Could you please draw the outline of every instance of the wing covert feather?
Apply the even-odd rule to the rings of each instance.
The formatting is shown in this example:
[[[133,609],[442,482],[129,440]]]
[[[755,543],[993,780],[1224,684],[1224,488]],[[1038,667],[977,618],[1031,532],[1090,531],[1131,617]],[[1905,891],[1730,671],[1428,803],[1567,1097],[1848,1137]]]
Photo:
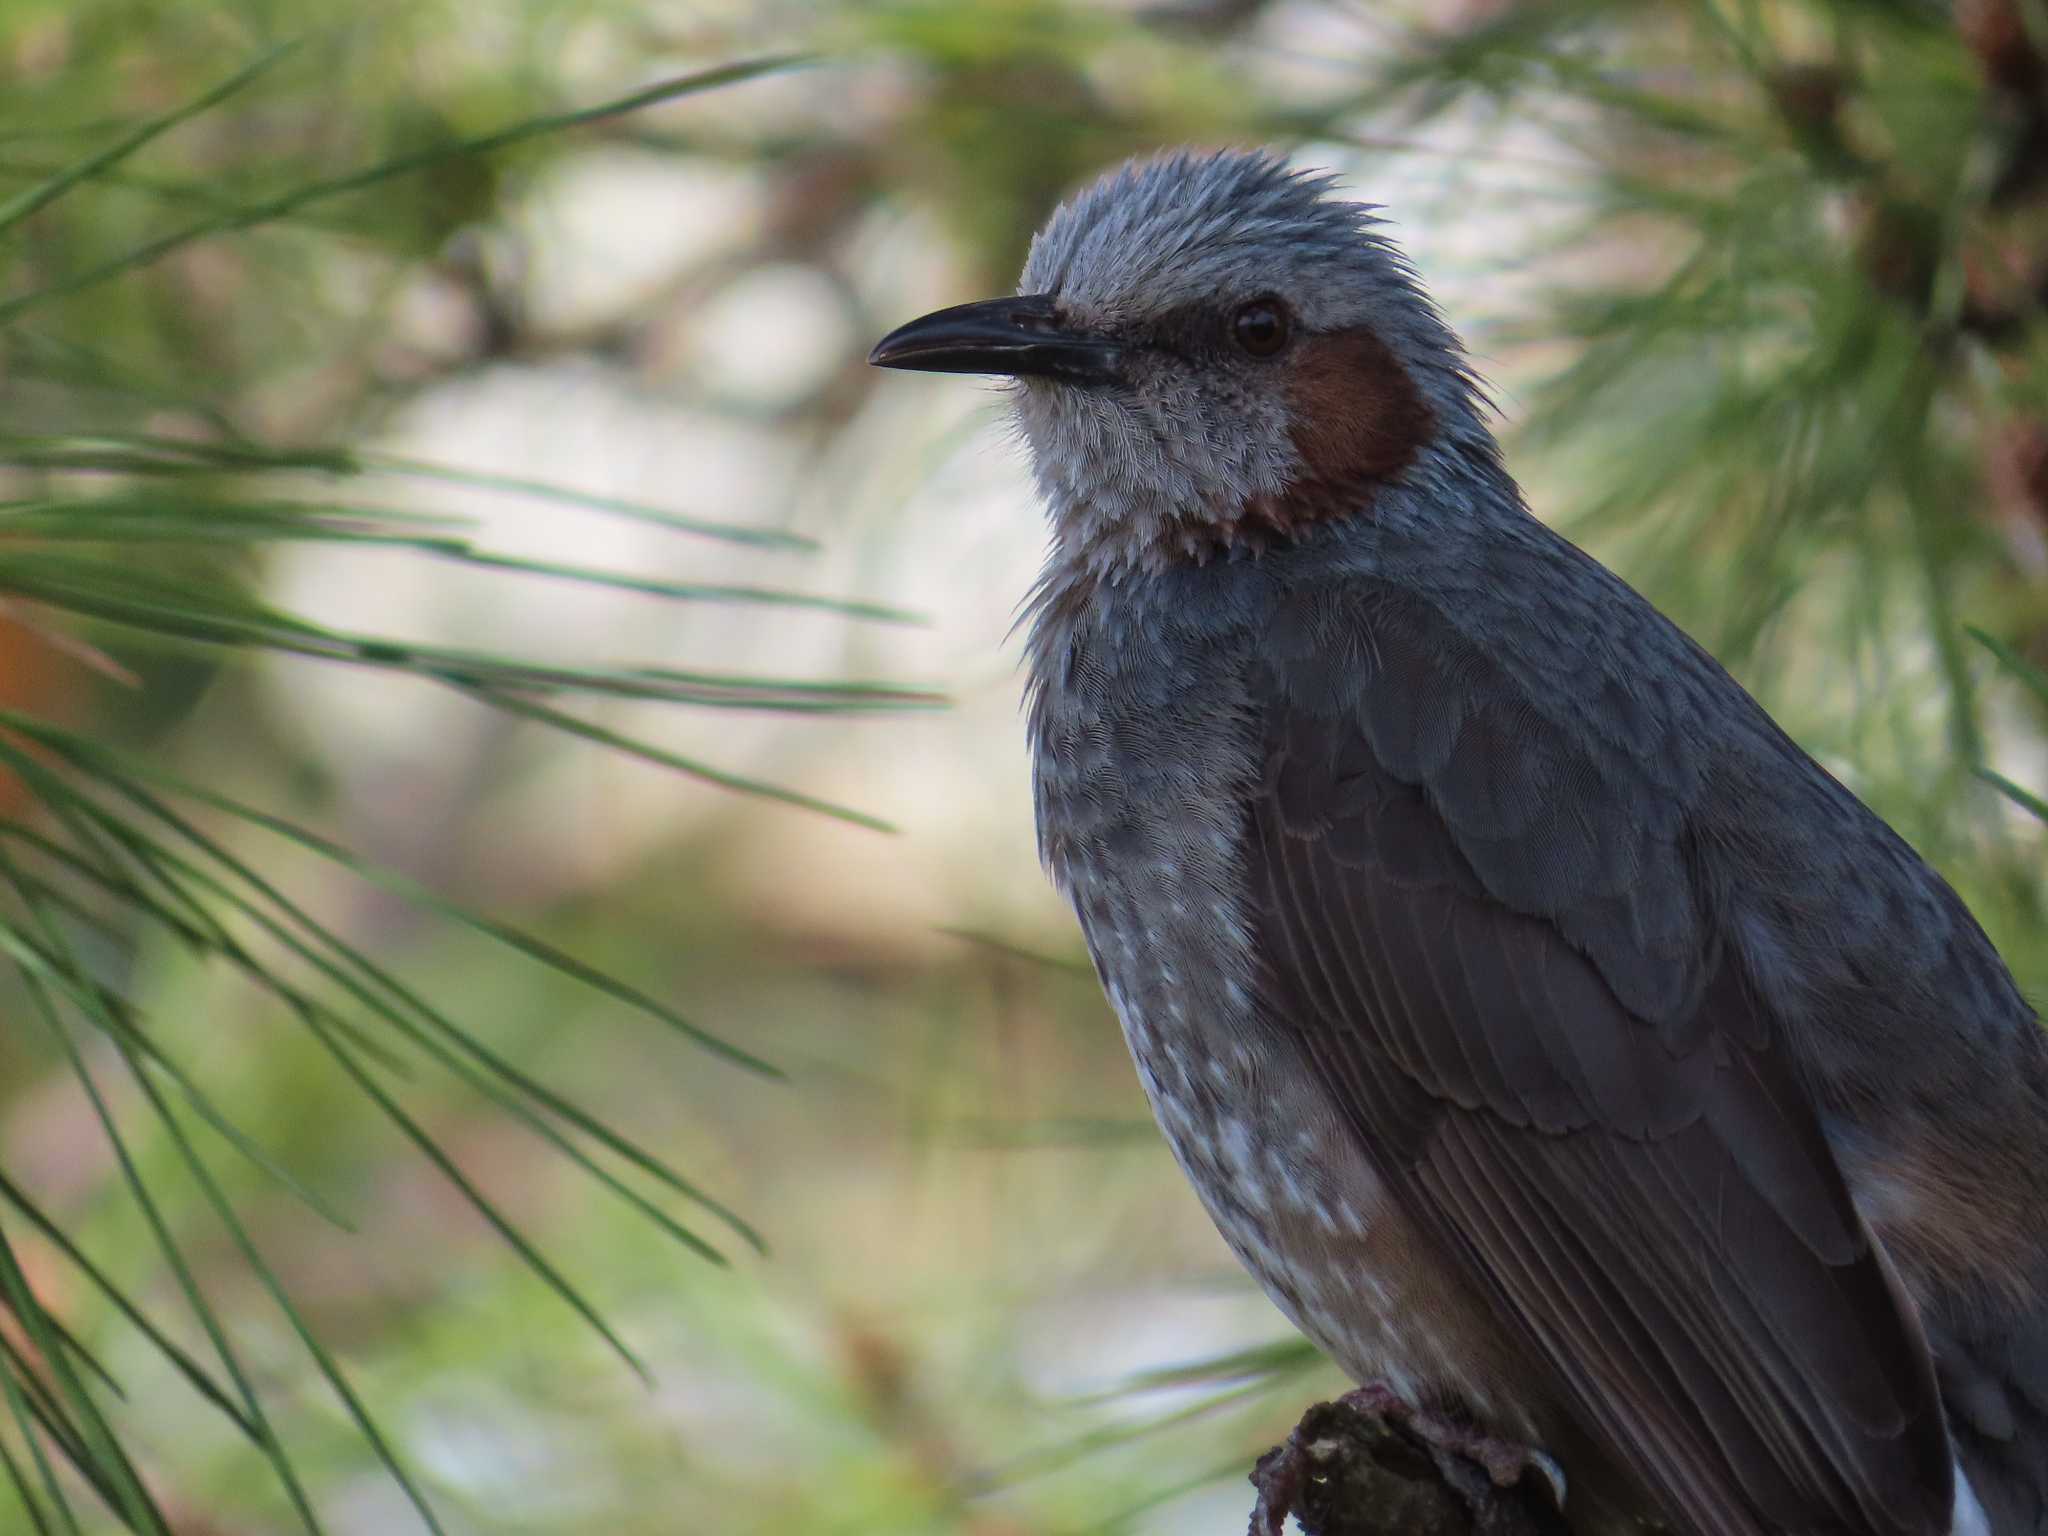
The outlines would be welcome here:
[[[1648,969],[1694,916],[1668,827],[1612,831],[1586,826],[1588,767],[1562,733],[1395,647],[1392,659],[1439,715],[1383,701],[1366,729],[1276,703],[1268,719],[1267,771],[1249,806],[1249,860],[1266,1009],[1302,1042],[1400,1205],[1550,1371],[1559,1398],[1678,1524],[1702,1536],[1773,1536],[1782,1531],[1937,1536],[1950,1517],[1950,1455],[1925,1342],[1892,1272],[1861,1219],[1767,1014],[1724,950],[1690,954],[1695,980],[1663,991]],[[1570,870],[1515,871],[1512,841],[1534,828],[1536,859],[1568,858]],[[1679,1000],[1654,1020],[1635,1014],[1609,979],[1618,970],[1636,997]],[[1367,736],[1371,727],[1409,733],[1394,772]],[[1582,899],[1571,913],[1543,912],[1528,892],[1571,889]],[[1654,913],[1632,911],[1633,894],[1647,887]]]

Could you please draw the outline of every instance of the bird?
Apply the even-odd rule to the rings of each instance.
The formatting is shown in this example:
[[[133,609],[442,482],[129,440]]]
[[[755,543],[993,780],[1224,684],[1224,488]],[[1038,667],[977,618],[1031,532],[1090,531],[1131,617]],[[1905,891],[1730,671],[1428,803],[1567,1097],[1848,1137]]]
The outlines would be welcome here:
[[[2048,1513],[2048,1042],[2003,960],[1953,889],[1668,617],[1532,512],[1506,465],[1485,385],[1376,208],[1266,150],[1175,150],[1126,163],[1064,201],[1032,241],[1016,295],[938,310],[882,338],[873,365],[1000,378],[1051,528],[1044,568],[1025,601],[1026,709],[1040,855],[1068,899],[1166,1142],[1224,1239],[1281,1310],[1382,1409],[1434,1444],[1483,1448],[1487,1467],[1547,1469],[1575,1532],[1666,1531],[1694,1536],[2039,1536]]]

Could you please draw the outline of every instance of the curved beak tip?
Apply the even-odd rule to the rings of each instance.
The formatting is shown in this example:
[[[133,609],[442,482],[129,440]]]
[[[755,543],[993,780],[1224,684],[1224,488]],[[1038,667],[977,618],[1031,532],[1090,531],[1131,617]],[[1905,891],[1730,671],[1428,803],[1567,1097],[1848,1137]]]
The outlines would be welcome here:
[[[874,344],[867,355],[867,361],[870,365],[880,367],[893,367],[903,365],[903,347],[899,344],[904,331],[910,327],[903,327],[890,333]]]

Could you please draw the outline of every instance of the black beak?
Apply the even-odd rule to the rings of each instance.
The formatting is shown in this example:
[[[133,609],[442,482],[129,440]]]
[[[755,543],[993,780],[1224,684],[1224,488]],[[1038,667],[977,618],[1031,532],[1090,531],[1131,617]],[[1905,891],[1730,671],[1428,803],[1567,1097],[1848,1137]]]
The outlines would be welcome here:
[[[1050,295],[1035,295],[965,304],[935,312],[898,328],[876,344],[867,359],[872,365],[913,370],[1045,377],[1072,383],[1106,383],[1118,381],[1123,348],[1108,338],[1085,334],[1063,326]]]

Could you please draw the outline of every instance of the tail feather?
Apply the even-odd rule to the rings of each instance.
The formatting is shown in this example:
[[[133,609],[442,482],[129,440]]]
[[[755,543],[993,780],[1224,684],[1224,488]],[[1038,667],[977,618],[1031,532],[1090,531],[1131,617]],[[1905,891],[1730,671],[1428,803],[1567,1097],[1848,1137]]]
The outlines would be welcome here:
[[[1994,1536],[1989,1518],[1975,1493],[1973,1485],[1959,1462],[1955,1469],[1955,1497],[1950,1536]]]
[[[1971,1326],[1930,1328],[1929,1332],[1958,1466],[1954,1536],[2048,1536],[2048,1303],[2020,1316],[2005,1313],[1994,1322],[1980,1316]]]

